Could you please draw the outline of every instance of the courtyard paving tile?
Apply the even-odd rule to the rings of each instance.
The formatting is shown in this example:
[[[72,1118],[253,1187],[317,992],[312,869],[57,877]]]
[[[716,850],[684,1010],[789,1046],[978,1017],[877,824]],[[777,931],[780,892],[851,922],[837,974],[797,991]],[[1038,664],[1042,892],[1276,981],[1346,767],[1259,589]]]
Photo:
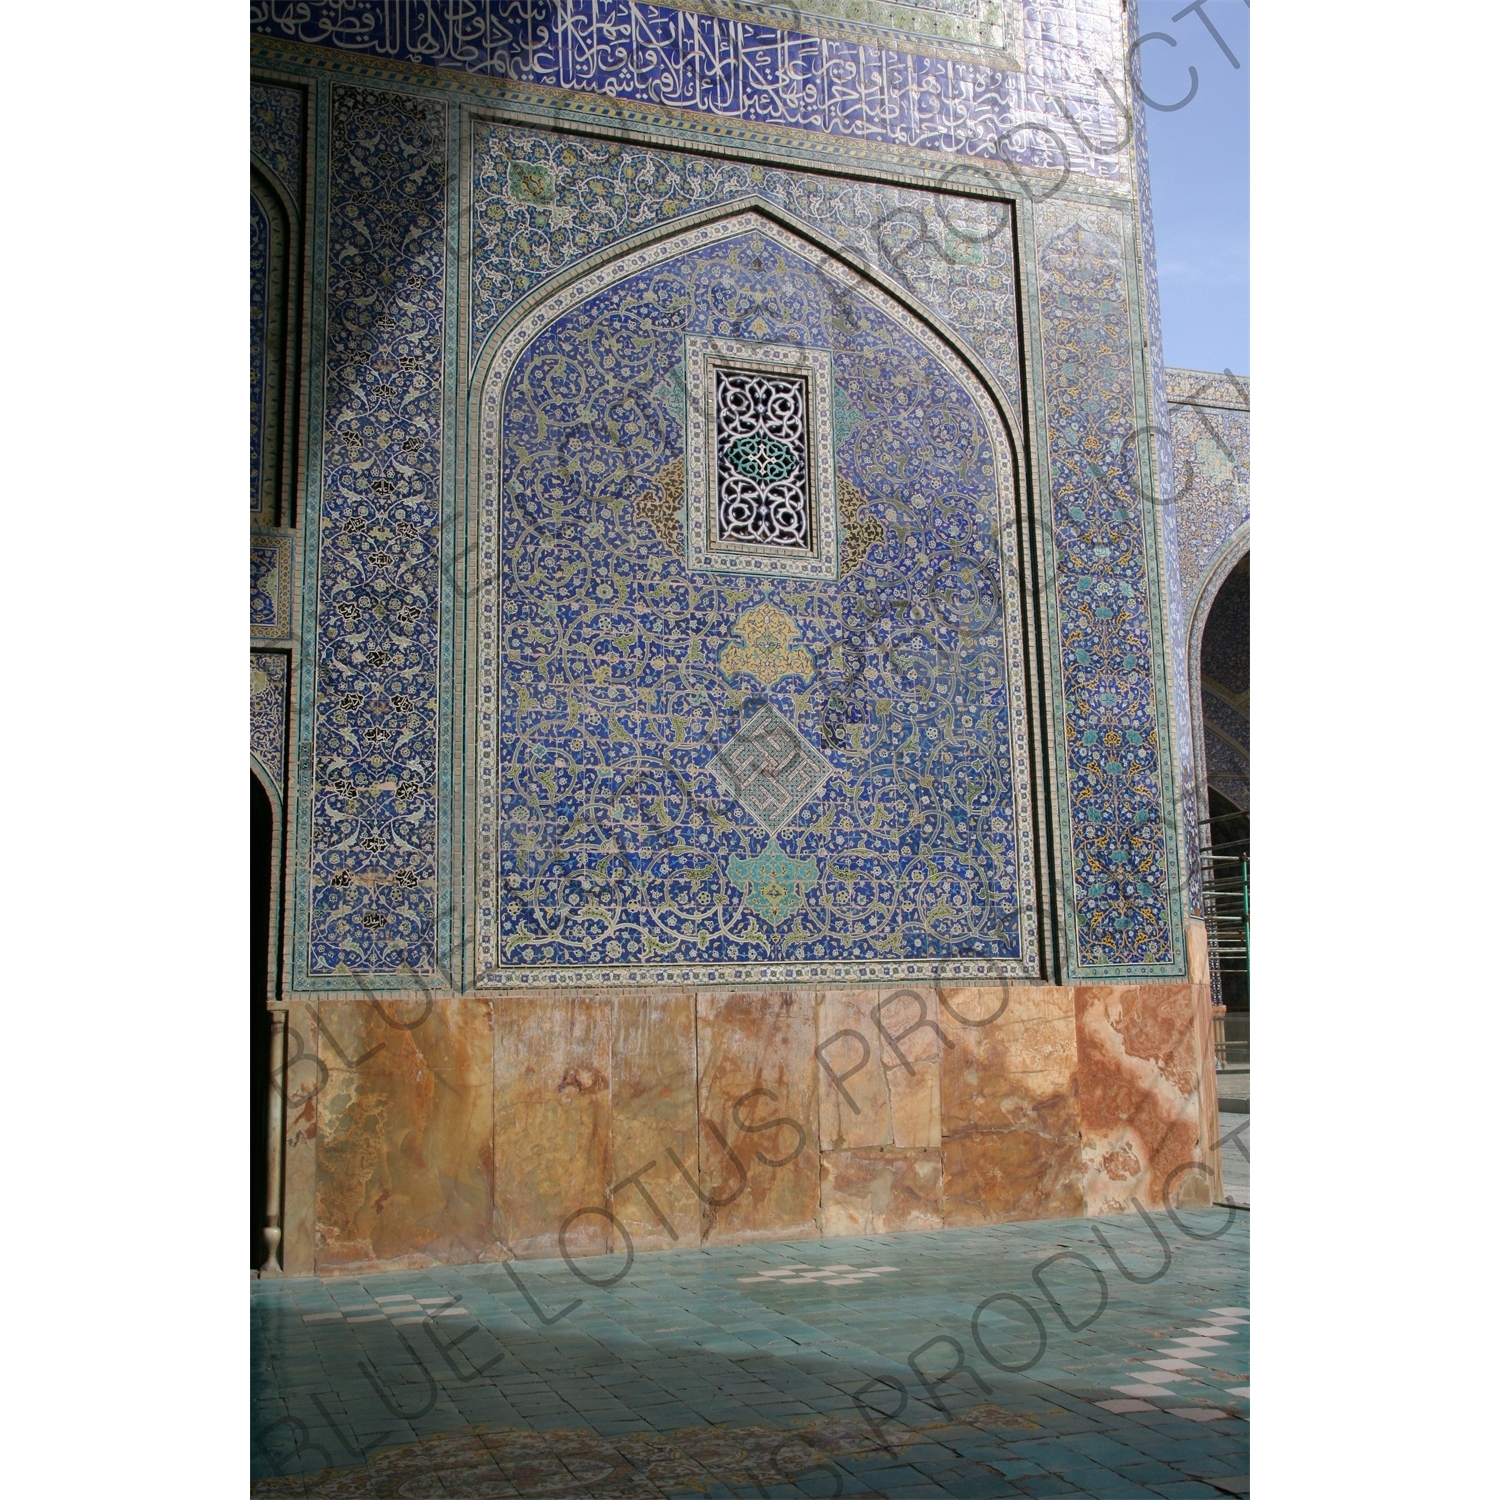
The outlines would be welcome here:
[[[257,1496],[526,1496],[1207,1495],[1242,1492],[1249,1469],[1248,1213],[1220,1208],[1152,1217],[1171,1253],[1164,1275],[1146,1285],[1123,1274],[1093,1231],[1102,1228],[1128,1276],[1149,1277],[1163,1265],[1162,1249],[1137,1215],[898,1235],[731,1246],[578,1261],[583,1281],[561,1260],[430,1268],[372,1276],[252,1282],[252,1493]]]

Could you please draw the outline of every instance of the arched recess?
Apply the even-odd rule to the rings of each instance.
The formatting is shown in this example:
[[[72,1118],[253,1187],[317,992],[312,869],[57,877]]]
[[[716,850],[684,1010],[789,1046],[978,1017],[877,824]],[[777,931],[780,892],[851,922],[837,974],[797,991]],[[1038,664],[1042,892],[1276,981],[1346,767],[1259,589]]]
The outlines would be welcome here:
[[[298,217],[276,178],[252,165],[250,205],[251,427],[250,443],[251,523],[272,528],[291,524],[296,409],[297,275],[299,252]]]
[[[927,464],[949,441],[944,423],[968,432],[971,423],[977,456],[963,482],[991,486],[967,556],[984,564],[994,546],[984,650],[993,650],[997,680],[1004,680],[1004,724],[989,743],[1002,745],[1005,783],[994,796],[1006,805],[1010,867],[981,879],[957,872],[980,845],[957,837],[948,811],[942,838],[927,853],[931,871],[952,860],[951,893],[969,880],[990,905],[1014,918],[1017,953],[1003,960],[983,948],[988,937],[967,936],[974,960],[944,952],[945,973],[1040,975],[1040,882],[1034,821],[1029,651],[1024,602],[1020,457],[1003,397],[982,372],[913,305],[758,200],[720,206],[688,221],[679,220],[584,263],[525,302],[486,343],[471,416],[473,462],[467,589],[479,616],[472,701],[478,751],[472,767],[477,829],[475,891],[482,984],[551,982],[539,966],[518,971],[505,963],[516,932],[503,932],[502,904],[513,910],[525,904],[507,895],[497,832],[507,813],[505,637],[485,622],[506,618],[506,568],[529,548],[550,549],[561,569],[564,550],[574,559],[569,577],[599,573],[580,532],[575,546],[571,519],[555,535],[544,537],[534,518],[523,519],[526,497],[566,489],[570,463],[602,474],[614,461],[590,445],[636,445],[642,466],[611,470],[607,483],[625,485],[588,525],[602,532],[617,523],[630,545],[653,556],[660,599],[689,598],[697,578],[737,573],[704,561],[695,541],[704,524],[694,507],[707,505],[691,448],[683,449],[709,388],[695,374],[703,346],[734,347],[733,357],[752,361],[761,347],[799,350],[802,359],[827,355],[836,455],[823,469],[837,472],[838,576],[757,576],[754,597],[781,610],[802,588],[813,613],[819,589],[842,585],[861,568],[895,568],[895,555],[910,543],[909,575],[930,590],[923,571],[951,519],[939,504],[925,521],[915,512],[929,502],[912,487],[908,517],[872,476],[880,465],[873,460],[861,471],[858,443],[879,421],[894,444],[897,426],[908,419],[928,435]],[[528,402],[553,402],[538,441],[556,450],[552,477],[504,473],[509,445],[521,443],[506,422],[513,374],[526,384]],[[762,680],[758,689],[742,682],[736,701],[770,707],[785,680],[811,681],[807,693],[834,691],[812,666],[839,661],[843,646],[820,634],[810,615],[782,645],[807,670]],[[860,338],[880,345],[879,359],[899,343],[930,396],[910,397],[899,365],[891,367],[892,407],[874,415],[851,393]],[[792,965],[767,957],[774,945],[750,958],[740,957],[741,969],[726,970],[722,959],[702,963],[727,978],[779,978]],[[796,971],[808,977],[863,977],[863,953],[825,964],[801,952]],[[617,307],[588,339],[569,344],[566,352],[552,354],[545,341],[563,337],[572,320],[593,316],[589,309]],[[702,689],[718,686],[716,662],[697,659],[700,640],[680,641],[682,669]],[[653,956],[643,967],[658,966],[686,983],[697,964]],[[732,621],[718,620],[702,637],[717,649],[733,635]],[[871,517],[882,515],[878,541],[850,550],[849,537],[869,533]],[[633,631],[640,638],[641,620],[617,611],[618,637]],[[912,959],[902,972],[938,972],[936,962]],[[508,506],[517,506],[518,530],[513,538],[504,531]],[[820,744],[836,767],[843,747],[822,737]],[[749,867],[769,857],[770,842],[752,862],[735,854],[734,865]],[[591,978],[613,977],[604,963],[587,962]],[[977,752],[966,762],[976,775],[989,763]],[[657,653],[661,666],[678,663],[669,649]],[[663,603],[663,610],[681,609],[685,620],[695,606]],[[904,626],[921,606],[907,600]],[[612,599],[613,583],[589,597]],[[719,890],[712,900],[732,903],[733,893]],[[818,874],[819,900],[832,875]],[[929,645],[942,628],[929,620]],[[574,590],[559,571],[556,588]],[[569,978],[584,978],[584,969],[568,969]],[[729,737],[694,743],[711,748]],[[692,722],[683,688],[684,719]],[[897,553],[880,550],[895,540]]]
[[[1213,820],[1199,831],[1204,854],[1205,912],[1210,930],[1211,970],[1215,1002],[1229,1007],[1224,1022],[1229,1061],[1237,1061],[1248,1040],[1249,980],[1245,929],[1239,924],[1248,914],[1248,862],[1250,854],[1250,810],[1248,634],[1250,530],[1247,522],[1230,537],[1210,564],[1194,600],[1189,635],[1190,690],[1196,783],[1201,818]],[[1205,643],[1216,635],[1215,650],[1233,664],[1214,668],[1219,676],[1236,679],[1205,687]]]
[[[1203,696],[1203,670],[1202,659],[1204,636],[1213,607],[1226,580],[1250,554],[1250,527],[1247,523],[1232,534],[1206,570],[1193,603],[1188,645],[1195,770],[1199,809],[1206,809],[1210,802],[1206,735],[1210,732],[1205,720]],[[1240,810],[1248,811],[1248,802]]]
[[[251,1162],[250,1201],[250,1267],[258,1270],[266,1259],[265,1228],[267,1200],[269,1087],[271,1070],[272,1026],[269,1003],[275,997],[273,973],[273,922],[276,858],[276,821],[272,792],[254,767],[250,777],[250,1078],[249,1082]]]

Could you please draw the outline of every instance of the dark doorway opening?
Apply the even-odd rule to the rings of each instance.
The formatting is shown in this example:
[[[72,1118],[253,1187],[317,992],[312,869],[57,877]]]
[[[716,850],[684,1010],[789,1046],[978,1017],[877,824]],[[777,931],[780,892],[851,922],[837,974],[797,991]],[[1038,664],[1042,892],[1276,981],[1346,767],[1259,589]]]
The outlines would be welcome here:
[[[267,1189],[267,1122],[271,1043],[271,1029],[267,989],[273,861],[273,817],[269,797],[254,773],[250,778],[251,870],[250,893],[250,1178],[250,1267],[259,1269],[266,1257],[264,1231]]]
[[[1251,945],[1250,898],[1250,554],[1246,552],[1224,578],[1212,600],[1201,638],[1199,687],[1204,771],[1208,787],[1208,816],[1202,829],[1205,912],[1216,1002],[1225,1008],[1216,1024],[1216,1045],[1222,1065],[1248,1067]]]

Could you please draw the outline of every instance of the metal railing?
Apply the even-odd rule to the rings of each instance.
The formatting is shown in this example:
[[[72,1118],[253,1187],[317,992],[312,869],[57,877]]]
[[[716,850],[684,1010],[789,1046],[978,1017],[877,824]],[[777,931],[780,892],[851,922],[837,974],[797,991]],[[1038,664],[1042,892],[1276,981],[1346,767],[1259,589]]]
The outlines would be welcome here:
[[[1226,989],[1234,989],[1248,996],[1250,969],[1251,891],[1249,814],[1237,812],[1200,820],[1200,869],[1211,981],[1214,994],[1215,1053],[1220,1065],[1249,1060],[1248,1014],[1236,1013],[1234,1030],[1244,1034],[1228,1037],[1224,1002]],[[1242,825],[1246,833],[1241,837],[1224,837],[1239,830],[1224,825]]]

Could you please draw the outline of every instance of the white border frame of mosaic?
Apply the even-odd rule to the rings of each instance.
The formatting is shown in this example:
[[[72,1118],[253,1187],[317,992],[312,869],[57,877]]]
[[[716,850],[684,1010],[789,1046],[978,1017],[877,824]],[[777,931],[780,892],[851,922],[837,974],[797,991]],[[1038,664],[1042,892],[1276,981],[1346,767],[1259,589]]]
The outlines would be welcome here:
[[[772,206],[754,198],[715,208],[698,219],[675,220],[611,255],[538,300],[531,300],[495,348],[482,374],[478,416],[478,530],[473,587],[490,603],[478,628],[473,741],[476,819],[474,936],[477,962],[473,989],[559,991],[597,984],[661,985],[833,981],[852,983],[934,978],[1041,979],[1040,922],[1030,716],[1022,622],[1022,596],[1014,471],[1016,452],[999,397],[933,327],[884,286],[841,261],[812,231],[784,223]],[[507,966],[499,962],[500,916],[497,892],[498,815],[501,771],[496,734],[503,659],[498,621],[503,609],[503,575],[498,554],[502,399],[508,378],[530,343],[555,320],[606,287],[685,251],[754,230],[817,264],[824,275],[868,298],[921,343],[959,381],[985,416],[991,442],[1010,462],[997,464],[997,519],[1004,586],[1004,634],[1021,955],[1018,959],[903,959],[650,964]]]
[[[804,577],[836,582],[839,575],[832,399],[832,356],[829,351],[771,343],[758,343],[700,334],[685,337],[686,406],[686,540],[688,569],[746,576]],[[784,548],[752,548],[750,544],[726,545],[717,541],[713,520],[717,488],[716,437],[711,378],[716,368],[780,376],[790,372],[806,377],[809,386],[807,452],[809,474],[810,532],[816,547],[811,555],[801,555]]]

